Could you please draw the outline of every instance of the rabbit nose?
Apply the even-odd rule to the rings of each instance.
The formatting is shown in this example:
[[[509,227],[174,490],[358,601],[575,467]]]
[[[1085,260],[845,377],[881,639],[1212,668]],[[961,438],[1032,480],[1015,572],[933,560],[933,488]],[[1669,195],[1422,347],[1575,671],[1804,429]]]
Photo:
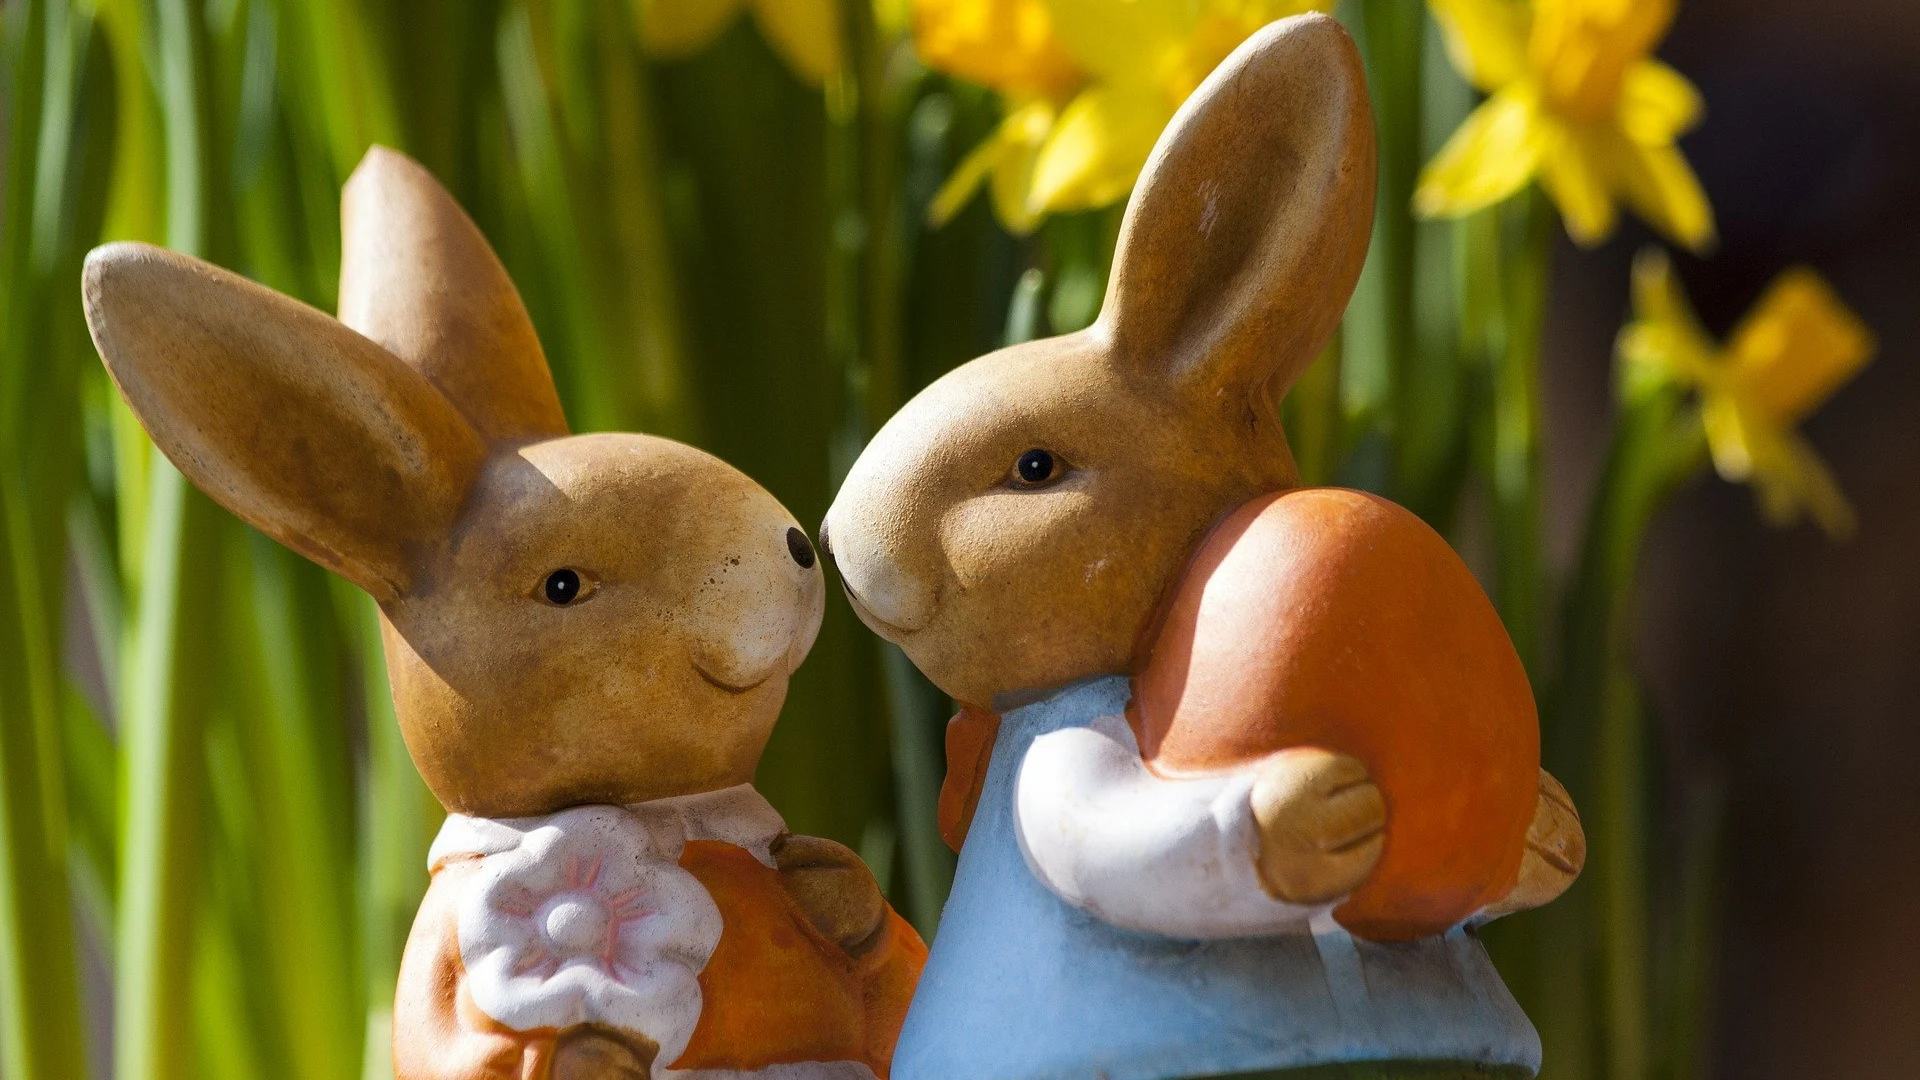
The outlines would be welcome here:
[[[815,552],[803,531],[796,527],[790,527],[786,530],[785,539],[788,550],[795,563],[803,569],[812,569],[816,563]]]

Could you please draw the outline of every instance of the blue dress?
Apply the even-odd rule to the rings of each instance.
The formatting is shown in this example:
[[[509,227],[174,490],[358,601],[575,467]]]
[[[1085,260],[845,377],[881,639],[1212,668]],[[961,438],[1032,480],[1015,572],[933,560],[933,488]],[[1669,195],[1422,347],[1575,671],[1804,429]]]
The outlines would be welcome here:
[[[1364,942],[1341,932],[1204,940],[1160,937],[1113,927],[1064,902],[1032,874],[1020,850],[1014,819],[1014,780],[1031,743],[1041,735],[1122,713],[1131,691],[1124,676],[1083,681],[1004,715],[949,899],[892,1061],[892,1080],[1163,1080],[1356,1061],[1437,1060],[1538,1069],[1540,1040],[1476,939],[1462,930],[1401,945]]]

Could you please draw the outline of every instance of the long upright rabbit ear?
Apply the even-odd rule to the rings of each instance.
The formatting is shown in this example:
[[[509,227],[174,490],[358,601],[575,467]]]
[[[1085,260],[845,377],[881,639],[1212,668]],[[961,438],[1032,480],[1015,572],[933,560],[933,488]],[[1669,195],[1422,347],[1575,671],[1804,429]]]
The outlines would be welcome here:
[[[205,262],[144,244],[118,243],[95,249],[86,260],[83,289],[86,314],[94,342],[126,401],[162,451],[205,493],[261,530],[386,601],[407,591],[422,560],[446,538],[487,451],[479,437],[443,395],[402,361],[324,313]]]
[[[1333,18],[1313,13],[1276,22],[1251,36],[1202,83],[1163,132],[1127,208],[1102,318],[1114,363],[1154,380],[1191,384],[1210,394],[1267,385],[1283,391],[1303,371],[1337,326],[1366,255],[1374,206],[1374,135],[1363,70],[1352,41]]]
[[[538,338],[519,295],[487,241],[446,189],[421,165],[397,151],[371,147],[346,184],[342,196],[343,253],[339,303],[341,322],[371,338],[427,376],[489,442],[514,442],[564,435],[568,429]]]

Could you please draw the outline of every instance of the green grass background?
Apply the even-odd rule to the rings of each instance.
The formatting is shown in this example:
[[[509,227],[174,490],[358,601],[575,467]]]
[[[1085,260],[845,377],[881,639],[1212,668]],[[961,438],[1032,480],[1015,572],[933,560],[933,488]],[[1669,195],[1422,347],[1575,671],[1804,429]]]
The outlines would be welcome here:
[[[998,119],[989,96],[919,67],[899,29],[856,0],[841,4],[847,66],[821,90],[796,81],[743,18],[690,60],[647,60],[627,0],[14,0],[0,8],[5,201],[0,206],[0,1069],[6,1080],[386,1077],[391,985],[440,813],[412,770],[392,721],[370,601],[219,512],[154,452],[108,386],[80,316],[79,263],[103,239],[145,239],[207,258],[330,311],[338,278],[338,188],[370,142],[404,148],[441,177],[494,242],[529,304],[575,430],[644,429],[701,444],[760,479],[804,521],[817,521],[864,438],[916,388],[955,364],[1008,341],[1082,326],[1095,315],[1118,219],[1113,210],[1060,217],[1024,241],[1002,233],[979,202],[940,232],[922,226],[925,205],[952,166]],[[1452,536],[1489,536],[1474,557],[1530,665],[1546,712],[1550,763],[1586,809],[1595,853],[1586,881],[1561,903],[1496,929],[1498,955],[1546,1034],[1551,1074],[1566,1077],[1689,1075],[1696,1059],[1714,844],[1709,812],[1670,865],[1650,859],[1645,725],[1623,642],[1639,535],[1667,492],[1701,467],[1697,421],[1666,397],[1626,410],[1580,564],[1556,580],[1540,549],[1538,339],[1556,223],[1537,197],[1457,224],[1415,223],[1406,210],[1416,169],[1472,105],[1418,0],[1349,0],[1340,13],[1364,44],[1381,124],[1381,189],[1375,246],[1341,338],[1284,404],[1306,478],[1365,486],[1400,499]],[[759,783],[796,829],[853,843],[922,931],[932,932],[953,866],[932,825],[948,702],[835,602],[764,760]]]

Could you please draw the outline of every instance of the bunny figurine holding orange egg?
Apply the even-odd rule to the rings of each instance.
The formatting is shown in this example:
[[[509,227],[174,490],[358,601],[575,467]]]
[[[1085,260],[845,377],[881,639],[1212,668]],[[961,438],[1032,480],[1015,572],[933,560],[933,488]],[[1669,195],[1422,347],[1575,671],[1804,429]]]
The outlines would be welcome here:
[[[1365,256],[1374,205],[1374,132],[1359,59],[1345,31],[1324,15],[1275,22],[1245,42],[1191,96],[1161,136],[1127,208],[1103,312],[1086,331],[1007,348],[962,366],[928,387],[884,426],[851,469],[820,536],[858,614],[964,707],[950,726],[940,824],[960,852],[956,880],[893,1060],[894,1080],[1137,1080],[1224,1075],[1529,1076],[1539,1067],[1540,1042],[1472,932],[1479,922],[1555,898],[1579,872],[1585,841],[1565,791],[1539,768],[1539,729],[1527,677],[1489,600],[1445,541],[1407,511],[1362,492],[1301,488],[1274,405],[1334,331]]]
[[[396,712],[414,762],[450,815],[429,856],[432,877],[403,958],[395,1008],[394,1059],[400,1080],[746,1080],[875,1080],[887,1065],[925,950],[852,851],[830,841],[793,835],[750,782],[795,668],[810,649],[822,615],[823,580],[807,537],[770,493],[714,457],[675,442],[632,433],[570,436],[537,337],[513,286],[476,227],[427,171],[399,153],[372,149],[345,188],[340,320],[204,262],[141,244],[110,244],[88,257],[83,298],[95,342],[125,400],[161,449],[199,488],[255,527],[365,589],[379,602]]]

